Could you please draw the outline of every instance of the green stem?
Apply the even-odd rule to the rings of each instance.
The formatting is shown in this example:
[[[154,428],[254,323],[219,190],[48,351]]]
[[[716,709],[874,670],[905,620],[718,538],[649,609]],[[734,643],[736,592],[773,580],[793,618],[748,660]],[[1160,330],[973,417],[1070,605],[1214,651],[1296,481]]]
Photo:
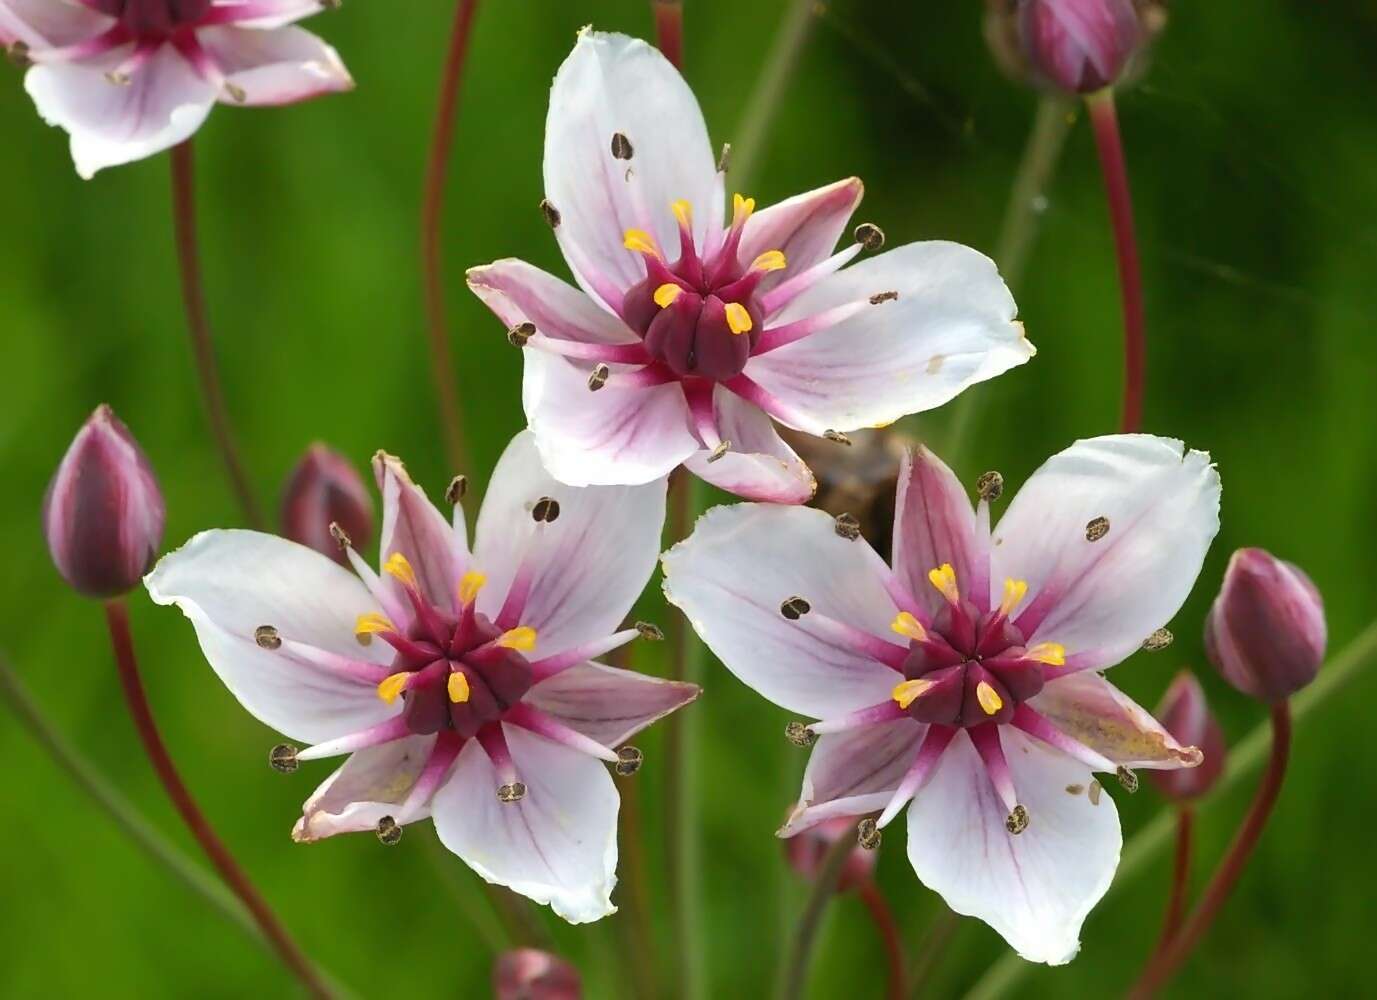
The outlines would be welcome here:
[[[916,999],[925,995],[932,976],[954,935],[961,925],[961,916],[948,908],[939,900],[943,910],[931,923],[913,965],[909,978],[909,996]]]
[[[832,844],[823,860],[798,924],[777,996],[779,1000],[798,1000],[804,996],[813,947],[823,914],[834,895],[842,870],[850,853],[856,846],[855,835],[849,834],[840,837]]]
[[[764,66],[743,112],[732,151],[732,175],[737,190],[745,189],[753,179],[757,161],[768,137],[771,125],[785,94],[812,25],[816,19],[815,0],[792,0],[778,31]]]
[[[456,870],[456,859],[440,841],[432,823],[430,834],[422,838],[427,862],[455,903],[472,929],[494,955],[512,946],[516,939],[513,930],[503,923],[501,914],[494,900],[489,896],[485,907],[475,896],[472,877],[465,877]]]

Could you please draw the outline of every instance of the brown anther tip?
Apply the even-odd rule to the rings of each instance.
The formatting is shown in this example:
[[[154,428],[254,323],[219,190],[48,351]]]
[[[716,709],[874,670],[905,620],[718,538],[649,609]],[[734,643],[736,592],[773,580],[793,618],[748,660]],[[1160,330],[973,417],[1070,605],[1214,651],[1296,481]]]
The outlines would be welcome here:
[[[627,777],[635,774],[642,766],[644,759],[643,753],[639,748],[632,746],[623,746],[617,750],[618,759],[614,767],[615,772],[620,776]]]
[[[461,474],[453,477],[446,489],[445,494],[446,501],[452,506],[458,505],[467,493],[468,485],[467,477]]]
[[[295,772],[299,767],[298,752],[297,748],[289,744],[283,743],[272,747],[269,754],[269,763],[273,770],[285,774]]]
[[[254,634],[256,644],[261,648],[269,650],[279,649],[282,643],[278,630],[272,625],[263,625],[256,628]]]
[[[1174,640],[1174,635],[1168,628],[1159,628],[1144,641],[1142,648],[1147,651],[1159,651],[1170,646]]]
[[[997,501],[1002,495],[1004,488],[1004,477],[997,471],[991,470],[982,474],[976,481],[976,490],[981,499],[991,503]]]
[[[882,839],[882,832],[878,827],[876,820],[871,817],[866,817],[860,821],[857,827],[857,843],[863,850],[875,850],[880,846]]]
[[[592,371],[589,376],[587,384],[590,391],[597,391],[604,387],[610,375],[610,369],[608,365],[604,363],[599,363]]]
[[[707,459],[707,463],[713,463],[719,460],[729,452],[731,447],[731,440],[722,440],[714,449]]]
[[[1102,786],[1098,779],[1092,779],[1087,792],[1088,799],[1092,805],[1098,805],[1099,803],[1102,791]]]
[[[1119,782],[1124,789],[1131,794],[1136,793],[1139,787],[1139,780],[1135,772],[1124,766],[1119,766],[1116,771],[1116,776]]]
[[[894,301],[899,298],[899,294],[897,290],[891,290],[872,295],[869,300],[870,304],[877,305],[890,301]]]
[[[625,133],[617,132],[612,135],[610,146],[613,157],[620,160],[631,160],[634,154],[634,150]]]
[[[332,521],[329,525],[329,533],[338,546],[342,549],[349,549],[352,545],[352,540],[349,535],[338,522]]]
[[[104,77],[108,83],[117,86],[127,86],[131,83],[131,79],[128,75],[114,70],[105,73]]]
[[[519,781],[509,784],[505,784],[499,787],[497,791],[498,800],[504,803],[513,803],[521,800],[525,795],[527,790],[525,784]]]
[[[817,734],[806,724],[798,720],[787,723],[785,730],[785,737],[795,746],[807,748],[817,741]]]
[[[560,503],[548,495],[537,500],[531,510],[533,520],[539,523],[552,523],[560,516]]]
[[[847,446],[851,446],[852,442],[848,435],[838,431],[829,429],[824,431],[823,437],[829,441]]]
[[[725,173],[729,170],[732,147],[730,143],[724,143],[717,163],[717,172],[721,173]]]
[[[854,230],[854,238],[867,251],[873,252],[882,249],[885,243],[885,235],[879,227],[871,223],[863,223]]]
[[[507,339],[512,346],[522,349],[537,331],[534,324],[528,321],[519,324],[508,330]]]
[[[659,627],[652,623],[645,621],[637,621],[634,626],[641,638],[650,641],[662,641],[664,638],[664,633]]]
[[[542,199],[539,206],[542,215],[547,224],[552,228],[556,228],[560,225],[562,218],[561,214],[557,208],[547,199]]]
[[[1109,533],[1110,527],[1110,523],[1108,518],[1103,516],[1098,516],[1089,521],[1086,526],[1085,533],[1086,540],[1091,543],[1096,542],[1102,539]]]
[[[27,43],[20,41],[16,41],[6,50],[9,58],[15,66],[22,68],[28,68],[33,64],[31,59],[29,58],[30,48]]]
[[[1017,804],[1008,816],[1005,824],[1007,832],[1013,835],[1019,835],[1027,829],[1029,821],[1029,816],[1025,807],[1021,804]]]
[[[860,522],[856,517],[848,512],[844,512],[834,517],[834,530],[838,536],[851,541],[857,540],[861,534]]]
[[[242,104],[247,101],[247,93],[243,88],[236,84],[226,81],[225,86],[225,90],[236,103]]]
[[[386,846],[395,846],[401,839],[403,832],[403,827],[391,816],[383,816],[376,825],[376,836],[381,843]]]
[[[811,611],[811,605],[806,599],[800,596],[793,596],[782,602],[780,609],[782,616],[791,621],[796,621]]]
[[[331,11],[336,11],[342,8],[342,0],[319,0],[323,9]]]

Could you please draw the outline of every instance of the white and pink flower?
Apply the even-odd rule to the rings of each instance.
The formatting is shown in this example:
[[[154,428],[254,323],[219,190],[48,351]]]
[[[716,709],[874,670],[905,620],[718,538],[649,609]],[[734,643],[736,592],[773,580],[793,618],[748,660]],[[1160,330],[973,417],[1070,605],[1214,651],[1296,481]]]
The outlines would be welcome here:
[[[472,554],[456,487],[453,524],[429,502],[396,459],[380,453],[374,464],[384,509],[380,576],[349,546],[353,573],[313,549],[270,535],[233,529],[204,532],[161,561],[145,582],[155,602],[178,605],[191,620],[209,663],[250,714],[309,748],[276,750],[278,764],[351,754],[308,800],[292,836],[306,842],[349,831],[374,831],[390,842],[405,824],[432,817],[441,840],[484,878],[547,904],[570,922],[592,921],[613,912],[619,796],[604,761],[629,774],[640,764],[640,751],[622,744],[636,732],[698,696],[698,688],[601,665],[596,658],[643,634],[656,635],[651,625],[617,630],[654,569],[664,516],[665,483],[578,490],[559,484],[544,471],[529,433],[516,437],[498,464],[478,521]]]
[[[664,559],[665,591],[730,671],[773,702],[821,722],[791,727],[795,739],[818,739],[805,773],[801,800],[780,834],[789,837],[834,817],[878,813],[877,829],[908,807],[908,856],[918,876],[957,912],[985,920],[1028,960],[1058,964],[1073,958],[1084,918],[1110,885],[1122,844],[1117,812],[1091,772],[1116,773],[1126,785],[1137,785],[1131,768],[1179,768],[1200,764],[1200,750],[1179,745],[1162,726],[1096,672],[1122,661],[1160,631],[1187,597],[1218,527],[1220,481],[1207,456],[1166,438],[1124,434],[1081,441],[1049,460],[1025,485],[992,531],[989,500],[999,492],[987,478],[975,510],[954,474],[925,448],[904,462],[897,498],[892,569],[849,527],[816,510],[747,504],[713,509]]]
[[[188,139],[197,131],[216,102],[244,105],[281,105],[352,88],[354,83],[334,49],[293,22],[336,5],[323,0],[0,0],[0,43],[17,61],[30,66],[24,83],[42,118],[70,133],[72,154],[78,173],[87,179],[103,168],[142,159]]]
[[[546,126],[543,212],[582,291],[521,260],[506,259],[469,271],[469,286],[506,323],[512,342],[525,349],[523,407],[551,474],[572,485],[639,483],[662,477],[681,464],[718,487],[755,499],[797,504],[811,497],[815,483],[807,467],[778,435],[771,421],[827,438],[938,406],[972,385],[1026,362],[1035,352],[1016,319],[1015,303],[991,260],[967,247],[947,242],[911,243],[841,270],[864,250],[878,250],[885,240],[877,226],[862,225],[846,249],[833,251],[864,191],[858,178],[844,180],[755,212],[755,200],[736,194],[725,224],[726,163],[716,165],[699,105],[681,76],[651,45],[625,36],[584,31],[554,80]]]

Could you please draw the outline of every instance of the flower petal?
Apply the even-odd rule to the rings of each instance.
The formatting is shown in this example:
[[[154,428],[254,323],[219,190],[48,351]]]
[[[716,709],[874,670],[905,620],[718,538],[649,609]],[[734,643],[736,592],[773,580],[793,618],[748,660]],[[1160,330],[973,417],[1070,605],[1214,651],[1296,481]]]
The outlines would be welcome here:
[[[1028,704],[1063,732],[1117,764],[1132,768],[1171,769],[1198,766],[1203,760],[1201,749],[1194,747],[1184,747],[1150,714],[1105,679],[1092,671],[1082,671],[1050,681]]]
[[[880,561],[864,540],[848,540],[838,535],[832,517],[817,509],[753,504],[717,507],[701,516],[691,536],[663,556],[665,598],[683,611],[711,651],[742,681],[781,707],[816,718],[834,716],[888,700],[896,678],[894,671],[839,641],[814,635],[807,627],[807,617],[791,622],[781,615],[781,603],[795,595],[804,597],[814,611],[884,636],[896,611],[877,570]]]
[[[19,41],[33,49],[65,46],[87,40],[105,31],[115,23],[111,17],[99,13],[79,3],[59,2],[52,0],[0,0],[0,46],[10,46]]]
[[[524,322],[531,322],[541,334],[585,343],[612,344],[638,343],[640,339],[620,320],[595,303],[591,298],[554,276],[521,260],[508,258],[468,270],[467,277],[469,288],[498,316],[509,330]]]
[[[251,0],[238,6],[230,5],[219,5],[210,15],[209,20],[215,23],[232,24],[242,28],[265,29],[279,28],[325,10],[328,5],[320,0]]]
[[[434,735],[420,735],[356,751],[319,786],[303,806],[303,814],[292,831],[292,839],[299,843],[311,843],[337,834],[373,830],[384,816],[392,816],[399,822],[413,822],[430,816],[429,803],[405,818],[398,816],[398,806],[403,803],[425,764],[436,739]]]
[[[745,225],[738,256],[743,266],[748,266],[759,254],[772,250],[782,250],[787,260],[787,269],[766,275],[759,286],[762,291],[804,271],[832,255],[838,241],[864,193],[864,186],[859,178],[852,177],[779,202],[752,215]]]
[[[697,685],[658,678],[593,662],[588,662],[565,670],[535,685],[524,700],[601,744],[614,749],[635,734],[671,712],[695,700],[701,692]]]
[[[678,226],[669,206],[676,200],[685,199],[693,206],[695,237],[701,247],[710,223],[722,218],[721,194],[715,189],[715,166],[706,128],[697,100],[678,72],[653,46],[627,36],[584,30],[554,79],[546,127],[543,176],[547,197],[560,214],[561,243],[578,251],[569,262],[582,286],[592,292],[594,283],[585,272],[592,267],[622,292],[646,276],[641,257],[622,246],[626,229],[641,229],[651,233],[668,254],[678,247]],[[633,151],[629,161],[614,157],[610,143],[617,132],[626,137]]]
[[[780,419],[791,426],[816,434],[828,429],[843,431],[890,423],[903,416],[940,406],[972,384],[986,380],[1028,360],[1035,351],[1014,319],[1016,307],[993,262],[970,248],[946,241],[909,244],[863,261],[825,279],[789,303],[768,325],[779,326],[846,304],[894,292],[898,298],[878,301],[834,326],[751,359],[744,374],[783,402],[792,414]]]
[[[1110,795],[1101,795],[1094,803],[1086,793],[1091,780],[1088,768],[1004,726],[999,731],[1019,801],[1029,812],[1029,826],[1014,836],[1004,828],[1008,811],[998,798],[969,738],[959,734],[940,760],[926,787],[916,796],[908,814],[908,857],[922,883],[940,894],[954,912],[979,918],[998,932],[1026,961],[1065,964],[1078,952],[1080,928],[1091,909],[1106,892],[1117,868],[1122,840],[1116,808]]]
[[[24,84],[44,120],[69,132],[71,139],[71,150],[78,174],[87,180],[103,168],[138,160],[174,146],[190,137],[203,123],[216,99],[216,88],[197,74],[171,45],[163,45],[122,85],[113,84],[104,76],[131,53],[129,45],[86,63],[40,63],[29,70]]]
[[[917,755],[927,727],[907,717],[896,720],[820,736],[811,754],[804,775],[800,800],[778,836],[790,837],[836,816],[858,816],[884,809]]]
[[[177,605],[192,622],[206,658],[234,696],[260,721],[294,739],[309,743],[328,741],[384,721],[398,711],[377,698],[372,685],[315,669],[258,646],[253,635],[259,626],[272,625],[284,637],[356,659],[390,663],[390,650],[379,642],[362,648],[353,637],[357,616],[379,610],[361,581],[329,558],[304,546],[266,534],[240,530],[214,530],[201,533],[160,561],[144,582],[154,603]]]
[[[810,469],[779,436],[770,418],[757,407],[719,385],[715,390],[713,399],[718,432],[723,440],[731,442],[729,450],[714,461],[708,461],[714,452],[708,449],[700,450],[685,460],[686,467],[701,478],[722,489],[748,499],[787,504],[806,503],[816,492],[816,482]]]
[[[654,572],[665,516],[666,482],[662,478],[641,486],[604,486],[579,489],[560,484],[544,469],[531,432],[521,432],[510,443],[495,469],[476,527],[475,564],[488,578],[479,600],[479,609],[495,617],[524,557],[534,569],[521,623],[537,629],[540,656],[549,656],[615,632]],[[546,496],[559,502],[559,515],[553,522],[538,524],[531,515],[535,503]]]
[[[906,454],[902,462],[897,487],[892,561],[897,579],[918,602],[934,614],[944,605],[944,599],[929,583],[928,572],[945,564],[952,565],[962,595],[972,598],[982,610],[988,610],[988,595],[967,593],[974,581],[984,585],[988,557],[977,527],[974,509],[966,491],[951,469],[925,446]]]
[[[393,554],[399,553],[409,562],[416,575],[421,592],[434,606],[455,610],[458,584],[469,563],[461,517],[452,526],[412,480],[400,460],[380,451],[373,458],[374,475],[383,501],[383,520],[380,542],[379,565],[384,565]],[[401,584],[390,576],[384,575],[385,583],[393,592],[400,607],[410,607]]]
[[[1122,660],[1175,614],[1193,587],[1208,548],[1219,527],[1220,480],[1206,453],[1186,450],[1181,441],[1147,435],[1114,435],[1080,441],[1047,461],[1020,490],[992,535],[992,585],[1008,576],[1029,582],[1028,598],[1016,620],[1031,642],[1053,641],[1063,645],[1079,667],[1108,667]],[[1108,532],[1092,543],[1089,525],[1101,517],[1107,520]]]
[[[328,93],[351,90],[355,84],[335,49],[310,32],[294,27],[259,30],[237,27],[209,27],[198,31],[197,39],[226,77],[227,88],[239,88],[245,100],[221,97],[223,102],[261,106],[290,104]]]
[[[488,882],[508,887],[540,903],[547,903],[570,924],[594,921],[617,911],[609,899],[616,880],[618,795],[604,763],[513,726],[502,726],[519,777],[528,789],[519,802],[500,802],[495,791],[502,782],[476,739],[465,744],[450,778],[432,798],[432,817],[442,842]]]

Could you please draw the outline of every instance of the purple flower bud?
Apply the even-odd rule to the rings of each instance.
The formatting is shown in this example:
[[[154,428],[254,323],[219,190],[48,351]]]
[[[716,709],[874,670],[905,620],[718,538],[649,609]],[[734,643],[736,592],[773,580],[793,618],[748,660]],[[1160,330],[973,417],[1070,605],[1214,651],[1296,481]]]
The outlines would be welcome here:
[[[834,817],[783,841],[786,860],[794,870],[809,880],[816,878],[825,856],[839,838],[846,837],[855,840],[856,819],[852,817]],[[837,887],[837,892],[844,892],[857,887],[873,875],[878,851],[862,849],[858,844],[849,854],[842,868]]]
[[[1143,39],[1139,19],[1132,0],[1021,0],[1018,27],[1024,53],[1033,71],[1047,83],[1066,91],[1077,93],[1094,92],[1116,83]]]
[[[1327,629],[1321,595],[1303,571],[1259,548],[1245,548],[1233,553],[1222,586],[1205,622],[1206,654],[1228,682],[1245,693],[1268,703],[1283,700],[1315,679],[1326,650]]]
[[[493,972],[493,993],[495,1000],[580,1000],[582,993],[580,975],[574,967],[557,956],[537,949],[524,948],[504,952],[498,956]]]
[[[1211,790],[1222,774],[1226,748],[1221,728],[1209,708],[1203,689],[1195,676],[1184,669],[1173,680],[1155,714],[1172,736],[1182,745],[1199,747],[1203,753],[1203,762],[1196,767],[1170,770],[1147,770],[1146,775],[1164,796],[1177,801],[1185,801],[1205,795]]]
[[[366,547],[374,535],[374,506],[365,483],[349,461],[323,444],[315,443],[307,450],[290,475],[282,496],[281,521],[283,535],[347,565],[347,558],[339,542],[331,532],[331,524],[336,522],[355,547]]]
[[[137,585],[158,554],[165,523],[165,504],[154,473],[143,452],[126,427],[107,405],[100,405],[80,429],[51,480],[43,503],[42,522],[54,564],[65,580],[82,595],[102,599],[122,595]]]

